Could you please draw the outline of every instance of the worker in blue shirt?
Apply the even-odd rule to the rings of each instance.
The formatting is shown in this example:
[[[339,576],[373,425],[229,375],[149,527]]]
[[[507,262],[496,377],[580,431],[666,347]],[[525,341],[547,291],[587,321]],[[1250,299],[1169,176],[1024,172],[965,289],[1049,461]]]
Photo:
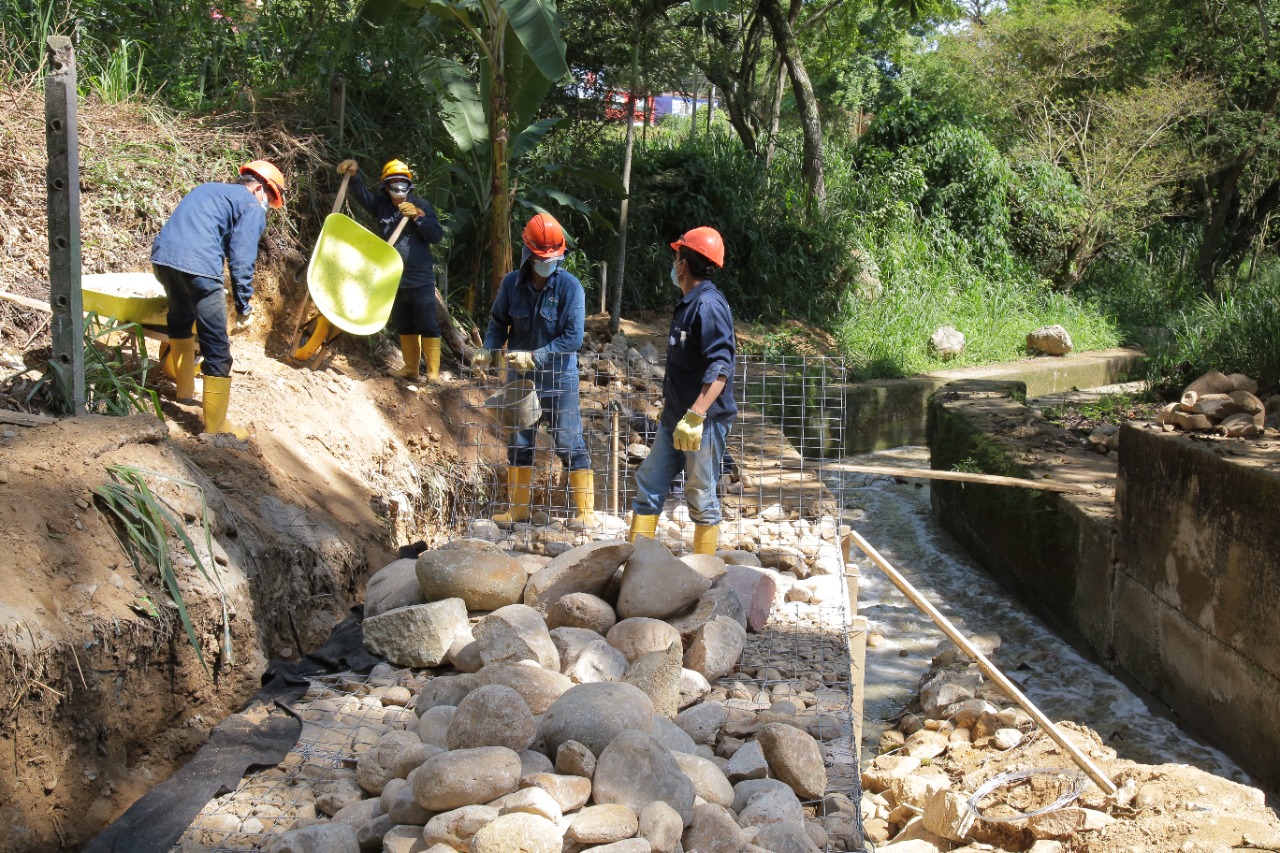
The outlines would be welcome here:
[[[256,160],[241,167],[236,183],[204,183],[184,196],[154,240],[151,253],[153,272],[167,293],[169,350],[166,369],[174,378],[178,400],[194,398],[195,352],[194,326],[202,355],[204,429],[211,433],[231,433],[244,440],[248,432],[228,422],[232,359],[228,334],[224,282],[224,261],[230,272],[237,318],[233,331],[242,331],[252,324],[253,279],[260,239],[266,227],[266,207],[282,208],[285,180],[277,167],[266,160]]]
[[[484,365],[505,345],[508,349],[506,360],[513,377],[532,374],[545,422],[553,439],[556,452],[567,469],[577,515],[566,524],[574,530],[597,527],[594,512],[594,477],[584,437],[579,402],[579,379],[577,353],[583,342],[585,318],[585,295],[579,280],[560,266],[567,245],[561,224],[549,214],[537,213],[527,222],[522,234],[524,244],[520,267],[504,276],[492,308],[483,348],[476,361]],[[515,432],[508,448],[508,511],[494,516],[493,520],[503,527],[529,518],[536,426]]]
[[[351,175],[357,179],[352,182],[354,199],[376,220],[383,239],[389,238],[403,217],[410,220],[394,246],[403,260],[403,272],[387,324],[399,335],[404,364],[403,369],[387,371],[393,377],[411,380],[420,379],[420,363],[425,355],[428,382],[438,382],[441,350],[441,334],[437,317],[433,254],[430,247],[440,242],[444,233],[432,204],[412,192],[413,173],[402,160],[390,160],[382,169],[379,187],[381,192],[371,192],[358,177],[357,161],[348,159],[339,164],[338,173]]]
[[[720,233],[707,226],[691,229],[670,245],[676,253],[670,277],[682,293],[670,326],[663,389],[664,403],[652,449],[638,470],[629,541],[638,536],[654,537],[658,520],[672,482],[682,469],[686,472],[686,502],[695,525],[693,553],[713,554],[717,551],[721,510],[716,491],[728,434],[738,410],[733,391],[736,350],[732,313],[725,298],[712,281],[715,270],[724,267],[724,245]]]

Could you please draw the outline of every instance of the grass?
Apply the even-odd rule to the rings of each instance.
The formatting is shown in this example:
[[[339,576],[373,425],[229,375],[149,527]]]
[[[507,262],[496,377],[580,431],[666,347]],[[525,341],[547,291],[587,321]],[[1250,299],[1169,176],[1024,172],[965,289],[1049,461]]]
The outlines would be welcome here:
[[[1152,420],[1162,405],[1149,390],[1135,394],[1108,394],[1094,400],[1076,400],[1047,407],[1042,411],[1046,421],[1068,429],[1086,432],[1104,424],[1119,424],[1131,420]]]
[[[208,582],[218,591],[222,612],[222,647],[226,663],[232,663],[233,659],[226,594],[216,569],[205,562],[180,520],[181,515],[149,487],[146,477],[152,477],[194,490],[199,494],[205,551],[212,558],[213,553],[208,511],[203,492],[197,484],[156,472],[120,465],[111,465],[106,469],[111,481],[94,490],[104,510],[116,523],[114,529],[122,547],[141,575],[144,562],[154,566],[201,665],[208,673],[208,665],[195,632],[170,554],[170,534],[177,536],[185,551]],[[140,599],[134,608],[154,617],[162,618],[162,612],[148,599]]]
[[[127,323],[89,313],[84,322],[84,364],[86,411],[91,414],[122,416],[136,413],[152,414],[163,421],[163,415],[156,391],[145,386],[148,371],[156,364],[148,358],[141,327],[134,323]],[[52,409],[63,414],[71,414],[74,410],[70,379],[67,369],[51,360],[48,371],[32,387],[27,402],[43,388],[47,388]],[[136,358],[126,354],[126,342],[138,354]],[[124,336],[124,340],[113,342],[117,333]]]

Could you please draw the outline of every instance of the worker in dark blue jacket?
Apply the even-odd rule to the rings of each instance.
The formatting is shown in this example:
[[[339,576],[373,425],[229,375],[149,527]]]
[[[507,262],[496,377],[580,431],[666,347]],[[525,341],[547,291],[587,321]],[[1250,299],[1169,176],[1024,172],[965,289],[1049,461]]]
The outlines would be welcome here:
[[[394,245],[403,260],[403,272],[388,322],[389,326],[399,335],[404,362],[403,369],[387,371],[393,377],[414,380],[421,378],[419,370],[421,359],[425,356],[428,382],[438,382],[441,350],[441,335],[437,315],[432,245],[440,242],[444,233],[432,204],[412,192],[413,173],[404,161],[392,160],[383,166],[379,185],[382,192],[371,192],[358,177],[358,164],[353,160],[346,160],[338,165],[338,174],[349,174],[357,178],[352,182],[354,198],[376,221],[382,237],[389,238],[403,217],[410,221]]]
[[[693,553],[714,554],[717,549],[721,511],[716,489],[722,466],[727,437],[737,412],[733,386],[736,357],[736,345],[731,308],[712,280],[714,271],[724,266],[724,245],[720,233],[707,226],[691,229],[670,245],[676,253],[670,277],[683,296],[675,308],[670,326],[663,389],[664,404],[651,451],[638,469],[629,540],[642,536],[653,537],[671,483],[683,468],[686,474],[686,501],[694,526]]]
[[[567,246],[561,224],[547,213],[537,213],[527,222],[522,235],[524,244],[520,267],[504,276],[492,309],[482,351],[476,361],[482,365],[505,346],[512,377],[531,374],[556,452],[568,470],[572,495],[577,511],[567,525],[579,530],[598,526],[594,514],[594,477],[584,437],[579,402],[579,379],[577,353],[583,342],[585,319],[585,293],[578,279],[560,266]],[[515,432],[508,448],[508,511],[494,516],[493,520],[503,526],[529,518],[535,441],[535,426]]]
[[[153,242],[151,257],[154,274],[166,291],[168,303],[169,369],[175,379],[177,399],[194,398],[195,350],[193,323],[203,357],[203,411],[206,431],[247,437],[247,431],[231,425],[226,418],[229,403],[232,359],[228,334],[224,282],[224,263],[229,267],[237,316],[234,331],[242,331],[252,324],[253,278],[260,239],[266,227],[266,208],[282,208],[285,180],[276,166],[262,159],[243,165],[236,183],[208,183],[197,186],[181,200]]]

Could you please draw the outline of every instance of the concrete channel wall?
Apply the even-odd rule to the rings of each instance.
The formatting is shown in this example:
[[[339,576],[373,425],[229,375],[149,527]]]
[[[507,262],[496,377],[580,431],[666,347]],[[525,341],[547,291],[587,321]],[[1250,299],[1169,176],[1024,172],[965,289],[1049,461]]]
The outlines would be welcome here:
[[[1204,442],[1126,424],[1117,463],[1093,453],[1074,455],[1053,477],[1097,486],[1090,495],[1074,495],[938,482],[932,488],[934,510],[940,521],[995,578],[1053,623],[1065,628],[1112,670],[1135,680],[1272,790],[1280,783],[1280,646],[1280,509],[1280,454],[1246,442]],[[960,382],[934,395],[929,408],[928,437],[934,469],[975,468],[987,473],[1027,477],[1036,459],[1014,435],[1031,423],[1020,383]]]

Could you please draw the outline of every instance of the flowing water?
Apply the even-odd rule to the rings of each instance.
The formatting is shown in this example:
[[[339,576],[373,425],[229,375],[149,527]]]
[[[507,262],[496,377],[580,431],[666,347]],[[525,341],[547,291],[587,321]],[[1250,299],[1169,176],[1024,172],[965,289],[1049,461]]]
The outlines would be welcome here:
[[[992,659],[1051,719],[1075,721],[1090,726],[1123,758],[1147,764],[1183,763],[1244,783],[1249,777],[1223,753],[1199,742],[1170,719],[1153,711],[1138,695],[1096,663],[1089,662],[985,574],[936,521],[930,509],[927,481],[896,482],[893,478],[827,472],[831,486],[842,487],[846,506],[866,513],[854,523],[858,531],[965,635],[997,633],[1004,641]],[[859,567],[859,612],[869,620],[868,632],[876,645],[867,649],[863,761],[875,756],[880,730],[910,702],[938,644],[946,639],[940,630],[854,548],[854,559]],[[851,462],[929,468],[928,448],[908,447],[847,459]]]

